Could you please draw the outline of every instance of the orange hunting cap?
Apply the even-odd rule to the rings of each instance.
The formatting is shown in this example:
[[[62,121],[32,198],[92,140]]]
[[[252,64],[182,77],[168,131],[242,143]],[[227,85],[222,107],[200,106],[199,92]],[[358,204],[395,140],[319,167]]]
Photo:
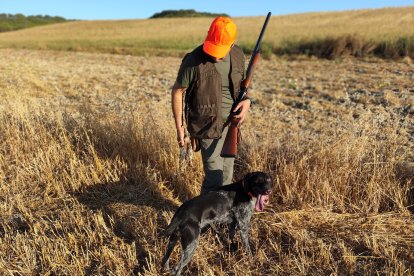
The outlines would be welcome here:
[[[231,19],[227,17],[217,17],[212,23],[208,32],[208,34],[203,45],[203,51],[212,56],[218,58],[222,58],[226,56],[230,49],[232,45],[235,41],[237,36],[237,27]]]

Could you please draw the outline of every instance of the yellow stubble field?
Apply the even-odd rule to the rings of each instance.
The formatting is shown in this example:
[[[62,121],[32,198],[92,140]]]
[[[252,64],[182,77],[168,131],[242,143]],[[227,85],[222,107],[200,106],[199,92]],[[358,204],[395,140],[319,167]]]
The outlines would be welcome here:
[[[127,275],[131,274],[160,275],[160,263],[167,241],[161,234],[178,206],[185,200],[198,194],[203,176],[200,156],[196,153],[193,163],[180,170],[174,126],[170,108],[170,91],[181,60],[173,57],[139,57],[107,54],[3,49],[0,53],[0,252],[0,274]],[[236,163],[235,180],[240,179],[246,172],[259,170],[269,172],[275,180],[270,207],[252,217],[251,243],[256,252],[253,257],[246,255],[241,242],[238,251],[232,253],[226,243],[211,232],[203,236],[198,251],[184,273],[210,275],[342,274],[361,273],[412,274],[414,269],[413,210],[413,103],[414,99],[413,68],[410,61],[389,61],[378,59],[348,59],[334,60],[272,58],[260,61],[251,92],[256,101],[242,129],[243,141]],[[179,255],[179,249],[173,252],[172,261],[177,262]]]

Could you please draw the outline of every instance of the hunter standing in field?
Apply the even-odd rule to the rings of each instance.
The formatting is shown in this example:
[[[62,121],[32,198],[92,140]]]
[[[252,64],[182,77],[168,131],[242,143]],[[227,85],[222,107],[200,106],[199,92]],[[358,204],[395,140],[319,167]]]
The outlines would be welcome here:
[[[180,147],[184,147],[187,138],[184,126],[184,117],[194,151],[201,150],[205,176],[202,185],[201,194],[215,187],[232,183],[233,174],[234,158],[222,158],[220,154],[228,128],[225,124],[230,113],[232,105],[237,97],[240,89],[240,85],[245,76],[245,59],[243,51],[235,44],[237,33],[237,27],[231,19],[226,17],[218,17],[212,22],[204,43],[185,56],[181,64],[176,81],[172,89],[172,109],[175,121],[178,141]],[[239,103],[234,110],[240,113],[235,116],[241,124],[245,119],[251,103],[249,99]]]

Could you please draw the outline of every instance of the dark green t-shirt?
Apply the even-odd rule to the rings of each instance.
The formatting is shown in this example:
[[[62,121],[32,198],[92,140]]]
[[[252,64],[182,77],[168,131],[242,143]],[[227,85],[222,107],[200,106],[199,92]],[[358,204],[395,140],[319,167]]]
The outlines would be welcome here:
[[[216,69],[219,73],[221,77],[222,89],[222,114],[223,120],[226,120],[230,112],[233,102],[233,100],[230,89],[231,89],[231,82],[229,74],[230,74],[230,56],[229,54],[220,61],[214,63]],[[188,88],[190,84],[194,78],[196,73],[196,67],[191,67],[187,66],[185,61],[185,59],[181,65],[176,81],[182,87]]]

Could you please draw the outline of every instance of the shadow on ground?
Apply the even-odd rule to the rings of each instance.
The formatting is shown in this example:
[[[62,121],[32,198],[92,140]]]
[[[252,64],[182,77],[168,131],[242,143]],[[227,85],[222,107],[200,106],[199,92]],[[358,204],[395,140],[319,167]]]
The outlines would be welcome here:
[[[396,176],[399,181],[402,185],[408,185],[409,190],[407,192],[407,208],[413,215],[414,213],[414,162],[399,162],[401,163],[397,163],[395,170]]]
[[[166,227],[169,220],[164,216],[166,212],[173,211],[179,206],[172,200],[167,199],[149,173],[140,169],[148,166],[158,172],[156,158],[149,160],[152,156],[152,152],[145,147],[145,141],[137,140],[131,133],[131,129],[114,124],[107,124],[86,112],[85,118],[86,125],[69,117],[65,119],[65,127],[70,134],[76,132],[80,134],[72,143],[83,152],[88,152],[88,147],[92,146],[93,150],[102,160],[122,160],[126,165],[118,181],[107,181],[94,184],[84,185],[72,194],[79,202],[94,211],[101,211],[108,227],[113,230],[114,234],[130,244],[135,242],[137,263],[134,274],[142,273],[146,267],[149,254],[148,248],[155,248],[158,238]],[[184,195],[190,193],[186,191],[174,191],[174,185],[171,186],[172,192],[179,200],[183,200]],[[177,178],[174,171],[160,177],[170,182]],[[157,233],[149,232],[155,228]]]
[[[147,258],[149,255],[147,248],[148,241],[153,241],[162,235],[162,230],[165,229],[168,223],[162,215],[162,211],[173,211],[178,207],[175,203],[164,198],[161,195],[150,189],[148,185],[144,184],[133,179],[128,179],[124,179],[116,182],[102,183],[93,185],[73,193],[77,200],[92,210],[102,212],[105,222],[109,228],[113,230],[114,234],[129,244],[135,242],[137,263],[134,274],[143,272],[147,264]],[[140,233],[137,229],[148,229],[144,227],[137,227],[137,224],[143,224],[148,223],[148,219],[154,220],[157,226],[157,237],[150,236],[150,238],[142,237],[150,234],[144,232]],[[149,218],[149,213],[156,218]],[[147,244],[142,244],[143,239]]]

